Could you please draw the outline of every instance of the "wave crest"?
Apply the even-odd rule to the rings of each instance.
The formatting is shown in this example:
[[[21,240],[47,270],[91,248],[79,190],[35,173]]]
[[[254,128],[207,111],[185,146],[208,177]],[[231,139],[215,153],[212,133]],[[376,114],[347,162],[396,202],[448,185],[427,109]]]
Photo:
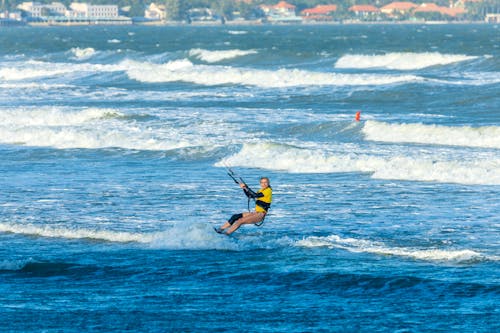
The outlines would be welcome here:
[[[21,259],[17,260],[4,260],[0,261],[0,271],[14,271],[21,270],[27,264],[31,262],[33,260],[29,259]]]
[[[197,223],[189,225],[183,225],[177,224],[164,231],[146,233],[104,230],[60,227],[55,227],[43,225],[41,226],[29,224],[27,225],[4,223],[0,223],[0,232],[51,238],[78,239],[84,239],[120,243],[134,243],[145,244],[150,247],[156,248],[177,249],[190,249],[195,250],[208,249],[235,250],[239,249],[237,242],[225,236],[220,235],[214,232],[211,225],[204,223]],[[4,263],[0,262],[0,269],[8,270],[17,269],[25,264],[25,262],[9,262]]]
[[[8,81],[16,81],[30,79],[35,79],[47,77],[51,77],[65,74],[84,73],[112,72],[126,69],[120,64],[101,64],[79,63],[59,63],[36,61],[31,60],[25,62],[15,63],[8,67],[0,68],[0,79]]]
[[[284,171],[295,173],[326,173],[349,172],[364,172],[371,173],[371,178],[386,179],[455,183],[473,185],[500,185],[500,158],[468,162],[460,160],[444,160],[438,155],[409,157],[402,155],[385,156],[339,152],[332,152],[317,148],[311,149],[275,143],[260,143],[258,144],[244,144],[239,152],[218,162],[215,166],[230,165]]]
[[[91,239],[115,242],[136,242],[143,243],[150,242],[152,238],[151,235],[146,235],[138,233],[112,231],[85,229],[75,229],[60,227],[40,226],[27,224],[29,225],[0,223],[0,232],[7,233],[41,236],[42,237],[74,239]]]
[[[337,235],[331,235],[324,237],[311,236],[296,242],[296,246],[313,248],[318,247],[337,248],[346,250],[350,252],[363,253],[369,253],[381,255],[409,257],[414,259],[426,261],[443,261],[461,263],[476,261],[492,260],[495,261],[499,259],[492,256],[488,256],[473,250],[466,249],[462,250],[448,249],[422,249],[402,247],[392,247],[388,246],[383,243],[366,240],[350,238],[343,238]]]
[[[71,48],[70,51],[73,55],[73,58],[76,60],[80,60],[80,61],[89,59],[90,58],[96,54],[96,53],[95,49],[91,47],[84,48],[74,47],[76,48]]]
[[[393,142],[416,143],[459,146],[471,147],[500,148],[500,126],[495,126],[473,127],[467,126],[455,127],[435,125],[413,124],[391,124],[383,122],[373,121],[366,121],[362,129],[366,139],[374,141]]]
[[[436,52],[413,53],[409,52],[403,53],[395,52],[381,55],[344,55],[335,63],[335,68],[369,69],[377,68],[381,68],[399,70],[415,70],[440,65],[444,65],[476,59],[479,57],[456,54],[443,54]]]
[[[63,149],[68,148],[103,148],[112,147],[142,150],[169,150],[203,145],[200,139],[195,136],[185,139],[174,128],[166,129],[165,125],[151,124],[144,125],[126,117],[122,114],[111,109],[96,109],[92,108],[78,111],[67,110],[55,108],[45,108],[37,110],[28,110],[20,109],[4,111],[0,111],[0,143],[11,144],[21,144],[31,146],[51,147]]]
[[[417,76],[411,75],[367,74],[347,74],[314,72],[296,69],[289,69],[267,70],[226,66],[195,65],[185,59],[172,61],[164,64],[140,63],[133,61],[127,61],[127,73],[130,78],[142,82],[154,83],[161,82],[174,82],[178,81],[210,86],[215,85],[247,85],[265,88],[272,88],[306,86],[329,86],[388,85],[422,81],[423,79]]]
[[[80,111],[64,112],[57,108],[42,108],[40,109],[21,109],[0,111],[0,125],[5,126],[69,126],[81,124],[97,119],[111,117],[124,116],[120,113],[111,109],[105,109],[91,108]]]
[[[196,58],[208,63],[214,63],[243,56],[254,54],[258,52],[255,50],[241,50],[237,49],[227,50],[216,50],[214,51],[202,49],[191,49],[188,56]]]

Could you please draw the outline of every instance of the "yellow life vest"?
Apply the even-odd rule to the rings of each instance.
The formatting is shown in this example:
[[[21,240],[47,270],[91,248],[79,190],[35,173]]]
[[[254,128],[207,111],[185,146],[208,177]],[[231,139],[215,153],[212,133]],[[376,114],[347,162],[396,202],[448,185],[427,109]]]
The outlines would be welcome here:
[[[260,190],[256,193],[261,193],[264,195],[256,200],[256,204],[255,211],[257,212],[261,212],[266,213],[269,208],[272,201],[272,188],[268,187]]]

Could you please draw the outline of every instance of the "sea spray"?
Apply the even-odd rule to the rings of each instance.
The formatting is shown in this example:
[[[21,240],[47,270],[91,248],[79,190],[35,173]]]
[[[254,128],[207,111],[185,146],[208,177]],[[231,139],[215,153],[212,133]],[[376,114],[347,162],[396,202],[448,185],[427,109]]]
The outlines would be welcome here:
[[[500,126],[484,126],[480,127],[462,126],[449,126],[421,124],[412,124],[390,123],[375,121],[367,121],[364,125],[362,131],[368,140],[388,142],[415,143],[459,146],[472,147],[496,148],[500,149]]]
[[[459,62],[476,59],[478,57],[458,54],[443,54],[436,52],[413,53],[409,52],[405,53],[394,52],[380,55],[364,55],[350,54],[342,56],[335,64],[335,68],[350,68],[363,69],[382,68],[398,70],[415,70],[440,65],[447,65]]]
[[[398,256],[407,257],[419,260],[428,261],[442,261],[459,263],[464,262],[491,260],[500,260],[495,256],[489,256],[470,249],[460,249],[426,248],[422,249],[405,247],[392,246],[392,247],[380,242],[376,242],[368,240],[351,238],[346,238],[336,235],[331,235],[327,236],[310,236],[296,242],[297,246],[312,248],[319,247],[336,248],[358,253],[369,253],[387,256]]]
[[[214,50],[194,49],[189,50],[189,56],[196,58],[208,63],[215,63],[221,61],[259,53],[255,50],[240,50],[236,49],[230,50]]]
[[[192,64],[188,59],[169,61],[165,64],[139,63],[129,60],[127,73],[130,78],[141,82],[152,83],[180,81],[209,86],[218,85],[246,85],[267,88],[278,88],[304,86],[339,86],[382,85],[399,84],[422,81],[423,78],[413,75],[371,74],[348,74],[317,72],[298,69],[285,69],[269,70],[234,67],[229,66],[199,65]]]
[[[407,156],[397,153],[387,155],[327,150],[319,148],[301,147],[269,142],[256,144],[244,144],[239,152],[224,159],[216,164],[217,166],[225,164],[282,171],[294,173],[322,173],[357,172],[370,173],[372,178],[381,179],[392,179],[452,183],[475,185],[500,185],[500,158],[495,158],[472,161],[462,160],[458,157],[444,158],[439,154],[433,155],[417,154],[413,156]]]

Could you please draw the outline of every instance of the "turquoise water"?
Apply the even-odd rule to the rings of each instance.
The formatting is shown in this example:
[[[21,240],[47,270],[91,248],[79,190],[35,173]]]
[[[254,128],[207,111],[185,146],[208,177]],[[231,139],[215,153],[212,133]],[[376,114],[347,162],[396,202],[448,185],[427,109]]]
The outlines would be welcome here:
[[[440,26],[354,25],[350,26],[166,27],[123,27],[21,28],[0,30],[0,240],[0,325],[3,331],[121,331],[201,331],[484,332],[499,331],[500,262],[500,35],[497,25],[448,25]],[[246,199],[225,172],[224,165],[230,165],[255,188],[260,176],[270,176],[275,195],[271,213],[262,227],[244,226],[230,238],[212,231],[233,213],[246,210]],[[361,122],[353,121],[356,111],[361,110]]]

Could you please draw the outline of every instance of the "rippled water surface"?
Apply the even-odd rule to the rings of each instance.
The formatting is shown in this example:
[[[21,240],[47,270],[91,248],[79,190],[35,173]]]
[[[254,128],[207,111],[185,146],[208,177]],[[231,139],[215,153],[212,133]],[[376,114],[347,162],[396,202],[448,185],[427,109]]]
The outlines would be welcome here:
[[[403,26],[377,25],[350,26],[168,27],[118,27],[22,28],[0,30],[0,263],[0,327],[6,331],[150,331],[311,331],[490,332],[499,331],[500,275],[500,34],[497,25]],[[230,165],[255,188],[261,175],[270,176],[274,192],[273,208],[262,227],[245,226],[229,238],[213,232],[212,228],[247,206],[245,197],[225,173],[224,165]],[[355,112],[361,111],[361,122],[354,121]]]

